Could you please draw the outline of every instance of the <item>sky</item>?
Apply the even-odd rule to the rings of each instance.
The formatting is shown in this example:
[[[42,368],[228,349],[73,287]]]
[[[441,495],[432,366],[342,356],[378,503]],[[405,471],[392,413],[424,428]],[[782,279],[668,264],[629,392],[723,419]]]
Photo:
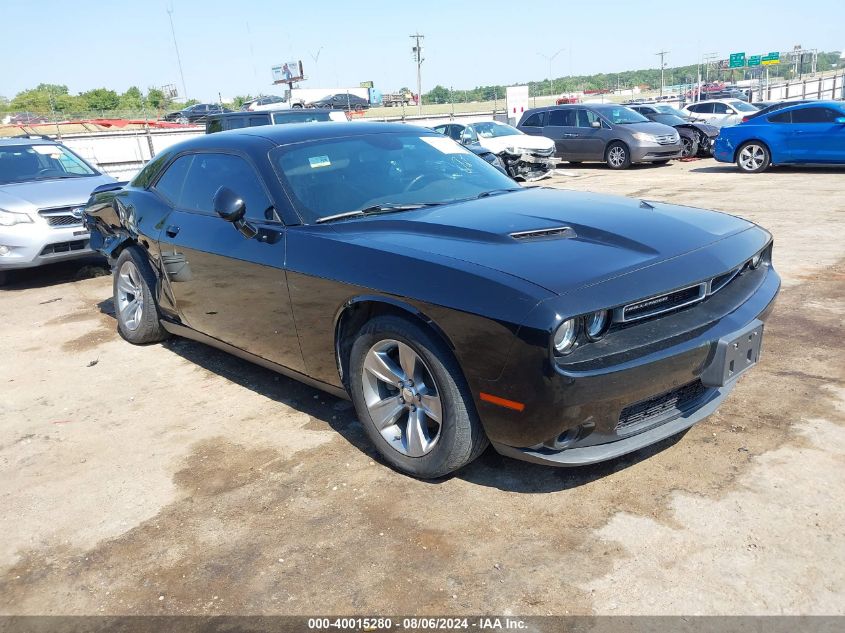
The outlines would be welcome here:
[[[437,84],[458,89],[493,84],[509,84],[548,78],[550,56],[554,77],[658,67],[657,50],[667,50],[666,63],[670,66],[696,64],[703,54],[715,52],[725,59],[731,51],[755,54],[791,50],[795,44],[826,51],[845,49],[845,0],[695,2],[631,0],[520,2],[484,1],[318,0],[289,2],[285,0],[39,0],[0,0],[0,13],[6,18],[0,37],[0,95],[10,98],[21,90],[42,83],[67,84],[72,94],[102,86],[121,92],[134,84],[144,89],[173,83],[183,92],[168,14],[171,8],[188,97],[207,101],[247,94],[281,94],[280,87],[272,87],[271,66],[292,59],[301,59],[308,79],[301,87],[350,87],[371,79],[382,92],[416,87],[416,69],[412,58],[410,34],[424,33],[423,93]]]

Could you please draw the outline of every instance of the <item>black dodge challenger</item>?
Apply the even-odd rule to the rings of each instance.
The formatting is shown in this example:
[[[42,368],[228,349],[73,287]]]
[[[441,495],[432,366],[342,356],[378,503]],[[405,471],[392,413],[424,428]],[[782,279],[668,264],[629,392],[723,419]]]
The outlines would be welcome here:
[[[353,401],[361,422],[386,461],[416,477],[441,477],[472,461],[490,442],[501,454],[550,465],[575,466],[617,457],[681,432],[714,411],[760,354],[763,327],[781,283],[771,264],[772,241],[769,232],[747,221],[721,213],[638,200],[540,188],[523,189],[493,167],[443,135],[409,125],[359,122],[273,126],[243,129],[191,139],[159,154],[129,184],[96,189],[85,211],[92,243],[114,263],[114,297],[119,331],[130,343],[147,344],[174,334],[202,341]]]

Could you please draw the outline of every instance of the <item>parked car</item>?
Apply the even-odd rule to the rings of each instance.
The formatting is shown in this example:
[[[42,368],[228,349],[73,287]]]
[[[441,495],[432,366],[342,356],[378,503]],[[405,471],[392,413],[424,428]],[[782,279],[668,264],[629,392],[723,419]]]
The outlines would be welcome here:
[[[815,101],[780,109],[772,113],[754,118],[740,125],[722,129],[716,142],[714,156],[719,162],[735,162],[741,171],[749,173],[760,173],[772,165],[785,164],[836,164],[845,165],[845,103],[834,101]]]
[[[535,181],[548,176],[555,167],[554,152],[554,144],[550,139],[527,135],[512,126],[496,121],[484,121],[465,125],[457,123],[439,125],[432,128],[437,132],[445,135],[470,148],[477,146],[494,154],[499,158],[509,176],[527,181]]]
[[[709,100],[686,104],[681,110],[694,121],[706,123],[720,128],[737,124],[741,122],[743,117],[757,111],[756,107],[747,102],[735,99],[726,99],[722,100]]]
[[[8,115],[6,123],[14,125],[37,125],[47,123],[48,119],[42,115],[30,112],[21,112]]]
[[[710,155],[712,151],[712,145],[719,132],[719,128],[707,124],[691,122],[686,117],[684,113],[671,106],[663,104],[636,104],[629,107],[652,121],[673,127],[677,130],[681,138],[683,157],[692,157],[699,154]]]
[[[344,93],[333,94],[308,104],[309,107],[344,110],[347,111],[358,111],[370,108],[370,103],[365,99],[352,94]]]
[[[241,128],[275,124],[303,123],[335,121],[348,122],[347,116],[344,112],[328,110],[304,109],[297,108],[278,111],[238,112],[232,112],[209,115],[206,120],[206,134]]]
[[[252,112],[266,110],[278,110],[290,108],[290,104],[282,97],[274,95],[269,95],[267,96],[261,96],[243,103],[240,110]]]
[[[10,271],[91,255],[88,231],[83,227],[82,214],[85,202],[97,186],[115,181],[103,174],[65,146],[45,138],[14,137],[0,140],[0,286],[6,281]]]
[[[358,419],[387,463],[416,477],[439,477],[457,470],[481,454],[489,440],[500,453],[544,464],[573,466],[611,459],[675,435],[712,413],[759,356],[763,326],[779,288],[779,277],[771,266],[771,234],[744,219],[715,212],[574,191],[519,187],[480,158],[431,130],[402,124],[360,122],[355,124],[281,125],[196,137],[165,149],[123,189],[94,194],[85,212],[93,243],[114,262],[114,299],[118,330],[129,343],[146,344],[173,334],[199,340],[353,401]]]
[[[741,122],[742,123],[762,115],[766,115],[786,107],[812,102],[809,100],[796,100],[794,101],[786,101],[766,103],[764,106],[754,105],[760,109],[756,112],[752,112],[742,117]]]
[[[635,163],[666,163],[671,159],[681,157],[682,147],[679,133],[672,127],[652,122],[640,114],[625,106],[610,104],[581,104],[543,107],[525,111],[516,128],[530,135],[540,135],[553,139],[556,149],[556,156],[571,163],[590,161],[606,162],[612,169],[624,169]]]
[[[478,143],[463,143],[462,146],[492,165],[506,175],[509,175],[502,159],[495,153]],[[440,125],[432,128],[434,131],[448,136],[447,131],[448,125]]]
[[[218,104],[210,103],[199,103],[180,110],[166,114],[163,118],[165,121],[169,121],[183,123],[195,123],[204,122],[209,115],[224,112],[231,112],[231,110]]]

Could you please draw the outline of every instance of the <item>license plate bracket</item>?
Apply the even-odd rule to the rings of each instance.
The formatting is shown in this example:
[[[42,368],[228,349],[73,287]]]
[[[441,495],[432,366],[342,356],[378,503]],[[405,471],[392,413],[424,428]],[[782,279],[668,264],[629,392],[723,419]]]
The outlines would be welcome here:
[[[734,333],[719,340],[714,357],[711,362],[701,374],[701,382],[707,386],[716,387],[722,387],[734,381],[759,361],[762,345],[763,323],[756,318],[750,325],[738,333]]]

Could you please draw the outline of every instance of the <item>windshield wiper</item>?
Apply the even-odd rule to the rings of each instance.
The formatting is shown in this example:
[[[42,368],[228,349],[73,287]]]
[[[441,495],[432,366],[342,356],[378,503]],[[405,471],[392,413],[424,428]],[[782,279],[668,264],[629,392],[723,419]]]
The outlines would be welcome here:
[[[479,199],[511,192],[518,191],[523,189],[523,187],[517,187],[513,188],[507,188],[495,189],[487,191],[482,192],[475,196],[474,199]]]
[[[436,202],[434,203],[383,203],[369,206],[361,209],[322,217],[317,219],[314,223],[323,223],[350,217],[415,210],[422,208],[441,205],[446,203]]]

